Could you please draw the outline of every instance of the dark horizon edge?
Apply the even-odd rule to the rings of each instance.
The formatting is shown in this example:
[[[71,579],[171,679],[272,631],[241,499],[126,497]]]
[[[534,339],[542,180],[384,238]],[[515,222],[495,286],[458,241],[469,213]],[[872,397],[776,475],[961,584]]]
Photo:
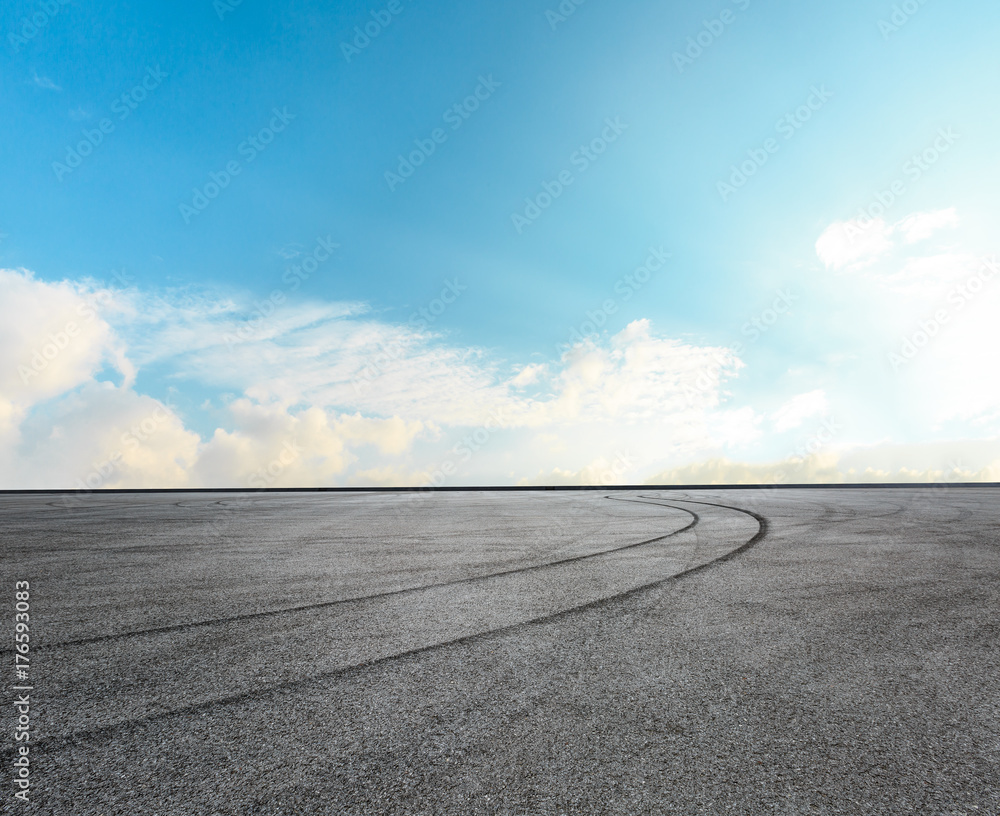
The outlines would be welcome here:
[[[837,489],[863,489],[870,488],[887,489],[916,488],[923,489],[1000,487],[1000,482],[923,482],[863,483],[818,483],[784,484],[760,483],[755,484],[637,485],[544,485],[522,486],[500,485],[466,486],[394,486],[372,487],[276,487],[260,488],[226,487],[170,488],[70,488],[48,489],[0,489],[0,495],[26,495],[166,493],[289,493],[296,492],[373,493],[396,492],[473,492],[494,491],[498,492],[608,490],[618,491],[653,490],[742,490]]]

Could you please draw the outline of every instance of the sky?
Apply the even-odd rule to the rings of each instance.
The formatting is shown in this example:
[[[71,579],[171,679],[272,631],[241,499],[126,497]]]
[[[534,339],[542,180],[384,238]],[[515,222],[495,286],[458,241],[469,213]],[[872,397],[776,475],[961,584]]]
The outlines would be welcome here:
[[[226,487],[1000,481],[998,186],[1000,6],[986,0],[881,2],[525,0],[515,4],[189,0],[175,4],[9,0],[0,10],[0,157],[0,488]]]

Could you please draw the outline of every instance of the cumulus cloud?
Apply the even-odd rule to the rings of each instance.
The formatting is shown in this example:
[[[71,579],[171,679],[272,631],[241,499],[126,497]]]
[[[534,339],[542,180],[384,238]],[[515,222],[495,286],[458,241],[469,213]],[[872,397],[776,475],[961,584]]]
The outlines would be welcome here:
[[[363,304],[316,302],[260,303],[240,294],[196,290],[145,292],[132,288],[110,290],[92,282],[44,283],[23,270],[2,272],[8,299],[0,308],[0,347],[11,364],[0,379],[0,444],[9,455],[0,477],[6,486],[278,486],[373,483],[433,478],[442,462],[454,462],[455,477],[490,483],[455,452],[476,450],[476,467],[511,470],[511,455],[524,455],[523,463],[552,461],[530,441],[546,432],[566,448],[591,452],[598,438],[621,431],[624,447],[652,438],[672,453],[699,450],[755,434],[760,420],[750,407],[726,408],[724,384],[743,364],[730,350],[696,345],[657,335],[648,321],[638,320],[604,342],[587,342],[568,350],[559,361],[510,368],[479,349],[450,346],[427,329],[375,320]],[[199,410],[223,420],[204,437],[187,426],[200,418],[135,389],[137,371],[153,367],[158,380],[182,393],[188,382],[217,395]],[[605,465],[591,453],[589,462],[552,475],[555,480],[595,478]],[[488,438],[493,449],[478,452]]]
[[[455,346],[426,328],[374,318],[364,304],[303,301],[267,305],[239,292],[109,289],[90,281],[47,283],[22,270],[2,270],[0,276],[7,297],[0,305],[0,351],[7,364],[0,373],[0,484],[4,487],[137,487],[482,484],[600,484],[640,482],[642,474],[659,473],[658,481],[767,481],[786,471],[796,481],[855,479],[860,469],[813,445],[774,465],[740,465],[737,456],[769,431],[786,432],[827,411],[826,389],[790,394],[768,415],[733,399],[728,389],[745,364],[730,348],[694,344],[659,332],[649,320],[636,320],[609,337],[583,341],[554,360],[518,365],[480,349]],[[985,294],[967,305],[954,334],[939,336],[941,356],[929,350],[899,377],[926,391],[929,371],[946,387],[920,398],[919,408],[938,421],[1000,422],[1000,387],[989,386],[971,349],[996,347],[995,302]],[[909,279],[943,276],[929,256],[902,267]],[[914,221],[898,235],[919,234],[926,228]],[[139,382],[155,382],[158,397],[136,387]],[[874,477],[903,470],[870,466]],[[913,473],[931,473],[934,467],[908,466]],[[183,397],[188,387],[199,394],[195,401]]]
[[[736,374],[743,364],[729,348],[696,346],[653,334],[649,320],[636,320],[614,335],[605,346],[590,341],[575,346],[562,356],[560,369],[554,372],[549,381],[552,396],[546,399],[528,400],[514,406],[516,421],[529,426],[602,420],[621,422],[646,422],[661,418],[697,420],[722,403],[724,382]]]
[[[116,397],[126,393],[136,374],[118,338],[100,311],[115,313],[117,306],[110,292],[68,282],[46,283],[24,270],[0,270],[0,284],[5,296],[0,305],[0,357],[5,363],[0,369],[0,451],[4,463],[0,468],[0,479],[8,487],[40,486],[37,461],[46,459],[46,449],[63,447],[68,468],[64,473],[78,474],[92,467],[84,451],[95,446],[91,428],[64,420],[75,411],[85,418],[97,419],[113,431],[135,406],[113,404]],[[105,414],[95,418],[88,408],[87,400],[103,401]],[[94,389],[101,375],[112,390],[106,393]],[[59,400],[88,385],[89,389],[73,401]],[[29,423],[35,413],[49,417],[47,426],[37,417]],[[60,427],[71,429],[60,438]],[[118,380],[121,388],[114,388],[111,380]],[[102,453],[105,463],[111,450]]]
[[[0,371],[0,485],[7,488],[46,487],[86,489],[128,487],[231,486],[257,486],[332,483],[356,457],[355,450],[371,450],[382,457],[402,454],[428,425],[391,416],[373,417],[312,407],[294,408],[286,403],[242,397],[228,404],[230,428],[218,428],[206,441],[187,427],[176,408],[135,390],[136,365],[169,365],[188,356],[227,345],[227,331],[248,333],[244,305],[228,298],[186,293],[151,296],[134,290],[112,290],[87,282],[43,282],[24,270],[0,270],[0,281],[6,296],[0,307],[0,350],[6,363]],[[356,314],[363,310],[354,304],[311,304],[275,317],[273,325],[252,327],[264,337],[279,337],[307,326]],[[252,392],[252,377],[237,383]],[[175,366],[172,377],[184,376]]]
[[[843,483],[845,479],[837,467],[837,456],[829,453],[818,453],[803,457],[793,457],[772,463],[756,464],[733,461],[723,457],[662,471],[646,479],[644,483],[652,485],[694,485],[761,484]]]
[[[823,452],[801,457],[792,457],[769,463],[749,463],[720,458],[662,471],[644,480],[648,485],[741,485],[762,484],[766,485],[880,483],[933,483],[994,482],[1000,480],[1000,459],[977,468],[952,465],[922,467],[912,466],[899,462],[884,468],[868,465],[859,467],[849,466],[842,455],[832,452]]]
[[[696,418],[721,404],[723,383],[743,365],[731,350],[693,345],[655,335],[648,320],[637,320],[604,343],[585,342],[568,350],[557,364],[529,364],[505,378],[499,363],[480,349],[449,346],[427,330],[371,320],[359,304],[289,304],[248,325],[242,316],[247,308],[234,302],[207,301],[192,308],[178,306],[173,315],[160,303],[134,307],[137,315],[150,314],[144,325],[129,326],[137,338],[128,345],[144,364],[173,357],[175,367],[187,377],[220,388],[238,390],[258,402],[318,405],[346,412],[455,426],[477,427],[498,410],[510,427],[538,427],[560,423],[637,422],[665,416]],[[538,396],[524,396],[526,385],[535,385]]]
[[[38,408],[18,427],[18,437],[0,469],[0,484],[6,488],[67,488],[71,489],[181,487],[189,486],[189,469],[197,460],[199,436],[185,428],[179,415],[169,406],[157,400],[111,383],[91,380],[82,386]]]
[[[396,454],[403,452],[423,429],[422,423],[408,423],[398,418],[374,419],[357,416],[338,416],[317,406],[296,410],[280,404],[264,405],[243,397],[230,406],[236,426],[232,432],[219,428],[204,446],[192,472],[193,482],[202,485],[237,484],[258,488],[339,484],[348,466],[357,460],[356,448],[373,445],[385,453]]]
[[[601,456],[576,471],[556,467],[546,471],[541,471],[533,478],[521,478],[517,484],[521,486],[543,485],[566,486],[597,485],[618,485],[628,483],[635,473],[635,459],[627,452],[620,452],[612,458]]]
[[[36,280],[31,273],[21,270],[0,270],[0,285],[5,295],[0,307],[0,342],[5,364],[0,370],[0,399],[7,403],[5,414],[16,417],[35,404],[67,391],[90,380],[94,373],[106,365],[113,366],[127,381],[132,379],[134,371],[124,354],[124,349],[108,323],[98,312],[101,306],[114,310],[112,295],[104,290],[88,290],[85,286],[68,282],[48,283]]]

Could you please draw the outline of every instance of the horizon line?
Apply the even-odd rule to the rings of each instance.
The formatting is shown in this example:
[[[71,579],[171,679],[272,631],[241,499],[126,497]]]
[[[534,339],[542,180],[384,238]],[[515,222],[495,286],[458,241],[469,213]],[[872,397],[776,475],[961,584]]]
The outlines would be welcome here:
[[[849,483],[811,483],[789,484],[764,483],[742,484],[650,485],[539,485],[521,486],[499,485],[461,486],[370,486],[348,487],[339,486],[317,487],[278,487],[256,488],[229,487],[153,488],[76,488],[0,489],[0,495],[30,495],[148,493],[271,493],[316,492],[354,493],[361,492],[474,492],[492,491],[503,492],[523,491],[598,490],[632,491],[639,490],[720,490],[862,489],[867,488],[889,489],[914,488],[920,489],[1000,487],[1000,482],[871,482]]]

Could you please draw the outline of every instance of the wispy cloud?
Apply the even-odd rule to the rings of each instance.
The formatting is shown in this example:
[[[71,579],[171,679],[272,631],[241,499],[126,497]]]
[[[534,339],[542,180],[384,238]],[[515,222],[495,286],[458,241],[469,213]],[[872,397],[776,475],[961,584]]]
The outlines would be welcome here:
[[[807,419],[821,414],[828,409],[828,402],[825,392],[820,389],[795,396],[784,404],[771,416],[775,429],[780,432],[798,427]]]
[[[790,432],[844,405],[863,404],[868,395],[855,393],[850,377],[787,393],[769,413],[726,393],[746,365],[732,350],[664,336],[646,319],[635,320],[615,334],[580,342],[555,359],[527,364],[504,360],[483,349],[455,345],[444,335],[375,317],[364,303],[309,300],[266,302],[236,291],[111,289],[91,281],[42,282],[24,270],[2,270],[0,276],[6,297],[0,305],[0,353],[12,363],[0,372],[0,481],[6,486],[70,486],[75,478],[110,486],[281,485],[422,483],[446,470],[450,483],[597,483],[653,481],[768,481],[776,466],[740,465],[739,451],[775,452],[770,436]],[[994,317],[1000,304],[985,295],[965,307],[951,334],[938,336],[941,352],[920,358],[893,384],[906,399],[907,418],[919,422],[960,422],[985,434],[1000,417],[1000,389],[982,367],[989,357],[971,352],[1000,345]],[[835,458],[858,443],[843,439],[835,450],[811,449],[777,462],[798,480],[851,480],[864,470]],[[935,254],[859,269],[882,284],[943,275]],[[189,387],[213,396],[202,408],[180,409],[135,387],[149,368],[181,394]],[[897,469],[873,466],[873,478],[898,478]],[[915,461],[906,466],[916,474],[934,470]],[[195,432],[212,416],[211,432]]]
[[[40,75],[36,71],[33,75],[34,84],[38,87],[47,90],[61,92],[62,88],[52,81],[49,77]]]
[[[651,435],[672,452],[715,446],[717,440],[753,435],[758,420],[751,408],[724,409],[720,387],[742,364],[729,350],[694,345],[656,335],[648,321],[636,321],[602,343],[587,341],[547,364],[512,367],[479,349],[453,346],[432,331],[373,319],[364,304],[305,301],[268,305],[239,294],[194,290],[109,289],[93,283],[46,283],[24,272],[3,271],[8,293],[0,342],[7,357],[30,365],[37,346],[39,371],[22,378],[14,368],[7,370],[6,442],[19,448],[18,468],[30,457],[56,467],[48,447],[56,427],[62,448],[78,451],[76,470],[121,452],[114,441],[141,410],[159,406],[163,417],[155,423],[160,447],[141,444],[144,457],[119,458],[114,483],[241,484],[274,462],[273,483],[328,483],[395,467],[423,473],[442,457],[439,449],[495,417],[495,424],[514,434],[504,444],[527,453],[526,462],[544,464],[547,456],[531,453],[533,435],[548,428],[563,439],[564,448],[586,454],[580,443],[593,447],[594,435],[620,434],[622,447],[640,447]],[[221,395],[228,392],[241,395],[225,403],[230,422],[203,439],[187,428],[176,410],[134,390],[135,372],[151,366],[179,388],[192,381]],[[715,379],[692,400],[685,388],[709,370]],[[407,464],[419,440],[426,446],[422,462]],[[293,458],[284,444],[309,450]],[[478,460],[485,464],[499,453],[495,449]]]
[[[911,244],[928,238],[941,229],[959,226],[960,220],[955,208],[934,211],[913,213],[896,222],[891,224],[880,218],[837,221],[829,225],[816,241],[816,254],[829,270],[856,270],[869,266],[902,244]]]

